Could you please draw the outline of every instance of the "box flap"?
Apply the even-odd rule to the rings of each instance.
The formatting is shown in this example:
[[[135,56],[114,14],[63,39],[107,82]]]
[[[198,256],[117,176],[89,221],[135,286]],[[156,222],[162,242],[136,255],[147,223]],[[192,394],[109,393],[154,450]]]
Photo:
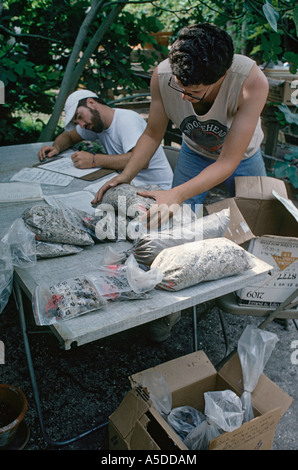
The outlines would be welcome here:
[[[276,427],[280,419],[280,410],[277,408],[244,424],[239,428],[234,431],[225,433],[210,441],[209,446],[209,450],[270,450],[272,447]]]
[[[220,211],[225,208],[230,208],[230,221],[226,230],[224,234],[225,237],[238,244],[241,244],[254,238],[254,235],[239,209],[235,198],[228,198],[206,206],[207,213],[210,214]]]
[[[267,377],[263,374],[262,374],[255,389],[252,394],[254,408],[258,410],[262,415],[275,408],[280,408],[280,416],[282,416],[292,404],[293,400],[289,395]],[[242,369],[238,354],[235,354],[222,368],[219,372],[220,375],[235,388],[239,395],[241,395],[243,391]]]
[[[172,392],[176,391],[177,389],[191,385],[199,380],[204,379],[212,375],[216,375],[216,370],[203,351],[197,351],[195,352],[175,359],[137,373],[129,377],[132,387],[138,385],[142,385],[142,378],[149,373],[156,373],[161,374]]]
[[[149,409],[150,405],[140,397],[136,390],[130,390],[124,398],[115,412],[109,418],[117,429],[123,438],[125,440],[134,428],[136,423]]]
[[[242,176],[240,177],[235,177],[235,189],[236,197],[251,199],[271,200],[275,198],[272,194],[272,190],[275,190],[280,196],[284,198],[288,198],[287,190],[284,181],[272,177],[262,176]]]

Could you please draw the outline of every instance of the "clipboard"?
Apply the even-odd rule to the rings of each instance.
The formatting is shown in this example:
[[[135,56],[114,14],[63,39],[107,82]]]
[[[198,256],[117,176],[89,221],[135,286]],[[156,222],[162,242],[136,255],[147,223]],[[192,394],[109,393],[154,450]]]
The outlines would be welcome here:
[[[41,169],[44,165],[44,169],[55,172],[73,176],[73,177],[87,181],[93,181],[101,178],[111,173],[115,172],[116,171],[111,169],[99,168],[98,170],[90,169],[90,173],[85,174],[87,170],[88,169],[84,170],[84,175],[82,176],[77,175],[79,174],[72,174],[67,172],[57,170],[51,165],[51,168],[45,168],[46,164],[51,164],[54,162],[58,160],[63,159],[63,156],[57,156],[46,160],[33,165],[35,167],[41,167]]]
[[[80,179],[88,181],[93,181],[97,179],[99,179],[111,173],[113,173],[116,171],[114,170],[101,168],[97,171],[84,176],[78,179]]]

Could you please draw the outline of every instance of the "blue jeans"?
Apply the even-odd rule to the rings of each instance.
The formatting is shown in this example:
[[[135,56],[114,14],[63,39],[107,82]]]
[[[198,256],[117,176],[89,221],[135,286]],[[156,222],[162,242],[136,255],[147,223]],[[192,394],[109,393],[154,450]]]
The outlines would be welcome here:
[[[200,173],[205,168],[215,161],[193,151],[183,142],[181,148],[176,166],[175,168],[172,187],[175,187],[188,181]],[[266,171],[265,166],[260,148],[257,152],[248,159],[242,160],[234,172],[224,183],[229,192],[232,197],[235,196],[235,185],[234,178],[237,176],[266,176]],[[195,211],[195,205],[203,204],[203,202],[206,196],[207,192],[204,192],[193,197],[184,202],[190,204],[193,211]]]

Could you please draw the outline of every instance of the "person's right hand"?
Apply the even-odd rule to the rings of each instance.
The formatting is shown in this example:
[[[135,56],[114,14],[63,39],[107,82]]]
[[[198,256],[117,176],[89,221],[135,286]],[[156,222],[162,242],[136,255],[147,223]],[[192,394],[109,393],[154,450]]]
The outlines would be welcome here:
[[[118,185],[118,184],[122,184],[127,183],[125,184],[130,184],[130,182],[122,173],[114,177],[103,185],[96,194],[94,198],[91,202],[91,204],[98,204],[101,200],[104,193],[109,189]]]
[[[59,152],[57,148],[53,146],[47,145],[45,145],[39,150],[38,155],[40,161],[42,161],[47,158],[50,158],[54,156],[59,154]]]

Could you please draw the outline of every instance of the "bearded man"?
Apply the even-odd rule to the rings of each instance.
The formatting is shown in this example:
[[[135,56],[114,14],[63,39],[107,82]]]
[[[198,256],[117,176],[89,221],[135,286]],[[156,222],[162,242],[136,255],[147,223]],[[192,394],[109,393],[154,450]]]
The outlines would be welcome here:
[[[82,169],[100,167],[115,170],[123,170],[131,157],[132,151],[146,127],[146,122],[139,114],[131,110],[123,109],[114,109],[109,106],[93,92],[89,90],[77,90],[68,97],[65,104],[65,131],[56,138],[52,145],[44,145],[37,154],[41,161],[55,156],[83,140],[99,142],[106,150],[107,154],[93,153],[82,151],[73,152],[72,158],[74,165],[78,168]],[[161,146],[159,146],[149,164],[146,164],[136,177],[132,183],[137,186],[142,186],[150,184],[157,184],[162,189],[171,189],[173,175],[171,167]]]

